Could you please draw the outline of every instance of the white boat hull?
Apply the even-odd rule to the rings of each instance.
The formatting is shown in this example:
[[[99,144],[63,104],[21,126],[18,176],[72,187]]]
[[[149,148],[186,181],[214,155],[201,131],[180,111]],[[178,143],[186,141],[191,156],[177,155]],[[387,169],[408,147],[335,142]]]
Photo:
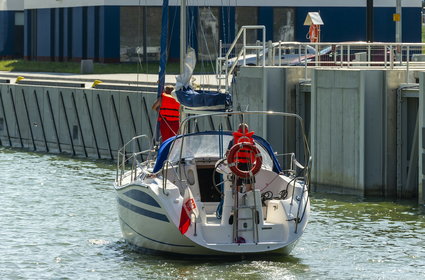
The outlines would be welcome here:
[[[217,225],[206,226],[201,223],[197,223],[195,236],[195,225],[191,225],[189,231],[184,235],[178,230],[182,197],[172,197],[172,194],[166,195],[162,194],[162,190],[158,188],[152,188],[138,184],[133,184],[117,190],[117,201],[120,224],[125,241],[137,249],[176,254],[193,255],[241,255],[273,253],[286,255],[290,253],[303,233],[309,212],[309,203],[307,203],[305,222],[298,225],[298,233],[288,233],[288,229],[278,231],[283,236],[270,240],[263,239],[256,242],[236,243],[231,239],[232,225],[223,226]],[[213,235],[219,235],[214,240],[210,240],[211,231]],[[271,227],[262,224],[259,229]],[[170,200],[178,201],[173,203],[170,209]],[[288,236],[284,237],[285,231]]]
[[[308,187],[311,159],[308,155],[307,143],[305,143],[305,168],[296,160],[294,153],[286,153],[285,169],[282,168],[275,152],[267,141],[251,132],[242,132],[242,127],[248,129],[248,125],[240,122],[238,132],[224,131],[208,131],[192,133],[184,133],[162,143],[158,150],[148,150],[147,160],[140,162],[136,151],[136,143],[142,136],[133,138],[118,153],[117,177],[115,183],[120,222],[124,238],[128,243],[138,248],[177,254],[194,255],[240,255],[277,253],[282,254],[289,254],[303,233],[308,221],[310,210]],[[226,112],[206,114],[188,117],[181,125],[181,131],[188,131],[189,120],[208,117],[216,117],[228,124],[232,115],[238,122],[246,115],[272,115],[298,119],[302,128],[302,119],[296,114],[272,112]],[[243,141],[235,136],[240,134],[251,141]],[[246,153],[252,153],[247,158]]]

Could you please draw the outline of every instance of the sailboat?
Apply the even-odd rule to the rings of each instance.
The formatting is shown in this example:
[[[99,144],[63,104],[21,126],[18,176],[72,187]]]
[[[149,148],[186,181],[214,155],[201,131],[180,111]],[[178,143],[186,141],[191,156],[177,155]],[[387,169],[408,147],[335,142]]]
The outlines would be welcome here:
[[[178,78],[177,97],[184,107],[194,105],[195,109],[181,122],[179,134],[163,142],[159,147],[141,151],[135,149],[137,141],[152,141],[144,135],[134,137],[119,151],[115,184],[118,211],[121,228],[125,241],[137,250],[198,256],[244,255],[259,254],[289,254],[301,237],[306,227],[310,213],[309,186],[311,159],[301,117],[293,113],[252,111],[233,111],[227,95],[223,93],[203,93],[199,94],[188,85],[188,72]],[[292,119],[298,122],[303,141],[303,160],[297,160],[294,153],[283,154],[286,160],[278,159],[276,152],[266,139],[249,130],[249,126],[254,127],[257,119],[270,118]],[[202,129],[202,123],[215,124],[214,128]],[[211,99],[217,99],[212,106],[217,111],[205,110],[211,104]],[[248,155],[242,168],[242,153]],[[207,100],[206,104],[198,103],[203,99]],[[189,62],[186,69],[193,69]]]

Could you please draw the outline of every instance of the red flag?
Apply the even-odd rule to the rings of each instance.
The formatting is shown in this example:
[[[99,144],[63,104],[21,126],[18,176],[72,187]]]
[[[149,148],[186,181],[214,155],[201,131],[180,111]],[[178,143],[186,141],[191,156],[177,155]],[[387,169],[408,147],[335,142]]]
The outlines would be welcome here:
[[[179,229],[182,234],[186,233],[191,223],[191,217],[193,214],[196,218],[199,214],[198,210],[194,199],[191,191],[189,187],[188,186],[185,190],[184,197],[182,205],[181,216],[180,218]]]

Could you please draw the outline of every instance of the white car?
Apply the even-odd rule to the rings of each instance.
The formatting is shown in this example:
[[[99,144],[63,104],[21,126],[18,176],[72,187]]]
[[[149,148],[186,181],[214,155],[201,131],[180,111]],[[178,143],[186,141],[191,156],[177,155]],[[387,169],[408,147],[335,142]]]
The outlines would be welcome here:
[[[309,45],[302,45],[297,42],[273,42],[274,56],[273,65],[303,65],[306,61],[308,62],[314,60],[317,52],[315,48]],[[261,50],[258,54],[249,54],[245,56],[245,65],[251,66],[262,65],[263,53]],[[244,65],[244,56],[238,57],[240,58],[235,57],[228,60],[227,67],[231,67],[236,61],[238,66]],[[319,56],[325,54],[331,51],[331,47],[327,47],[318,52]],[[268,48],[266,48],[266,55],[268,52]],[[279,54],[279,48],[281,49]]]

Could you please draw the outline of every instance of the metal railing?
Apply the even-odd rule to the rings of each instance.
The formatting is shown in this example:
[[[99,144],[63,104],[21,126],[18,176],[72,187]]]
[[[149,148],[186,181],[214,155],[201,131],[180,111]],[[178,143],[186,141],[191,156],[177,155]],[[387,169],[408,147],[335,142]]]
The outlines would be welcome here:
[[[136,145],[138,145],[139,139],[147,139],[148,143],[150,143],[150,138],[146,135],[141,135],[134,137],[125,144],[118,152],[117,164],[116,179],[116,185],[121,186],[125,177],[130,176],[130,180],[134,181],[138,175],[137,170],[140,166],[140,162],[144,160],[142,155],[148,155],[154,151],[150,149],[141,151],[137,151]],[[131,147],[131,151],[127,151],[129,147]],[[131,172],[127,174],[127,172],[129,169]]]
[[[316,67],[330,67],[359,69],[363,68],[388,69],[394,69],[406,71],[406,82],[409,82],[409,78],[413,69],[425,69],[425,44],[421,43],[372,43],[362,42],[340,43],[289,43],[279,42],[273,49],[273,63],[268,65],[304,66],[306,70],[305,75],[307,80],[307,68]],[[290,54],[293,59],[281,59],[286,55],[279,55],[283,51]],[[299,51],[292,51],[297,47]]]
[[[370,68],[393,69],[402,70],[406,71],[406,82],[414,69],[425,69],[425,43],[378,43],[356,42],[313,43],[301,42],[265,42],[265,29],[263,32],[263,41],[257,42],[256,46],[250,46],[246,44],[246,30],[258,28],[262,26],[248,26],[242,28],[235,40],[224,57],[220,56],[217,60],[217,74],[225,73],[226,82],[237,66],[244,66],[248,65],[259,66],[301,66],[305,67],[305,78],[308,78],[307,69],[317,67],[356,68]],[[239,46],[240,50],[236,56],[230,57],[231,52],[242,35],[244,40]]]
[[[223,45],[220,40],[219,55],[216,61],[216,65],[217,73],[216,77],[219,82],[219,87],[221,90],[222,86],[221,80],[225,80],[225,91],[227,92],[229,88],[229,78],[234,72],[237,66],[245,66],[247,59],[247,55],[250,51],[254,51],[258,52],[265,53],[266,49],[266,29],[264,25],[254,25],[250,26],[244,26],[240,29],[233,42],[228,48],[225,55],[223,57]],[[247,31],[250,30],[258,31],[261,30],[262,32],[262,36],[261,45],[259,45],[256,40],[255,44],[250,44],[247,39]],[[266,65],[265,58],[264,54],[261,59],[261,65]],[[242,44],[238,43],[242,37]],[[237,53],[236,56],[231,57],[232,54]],[[241,50],[237,51],[238,46]],[[238,63],[240,59],[241,63]]]

